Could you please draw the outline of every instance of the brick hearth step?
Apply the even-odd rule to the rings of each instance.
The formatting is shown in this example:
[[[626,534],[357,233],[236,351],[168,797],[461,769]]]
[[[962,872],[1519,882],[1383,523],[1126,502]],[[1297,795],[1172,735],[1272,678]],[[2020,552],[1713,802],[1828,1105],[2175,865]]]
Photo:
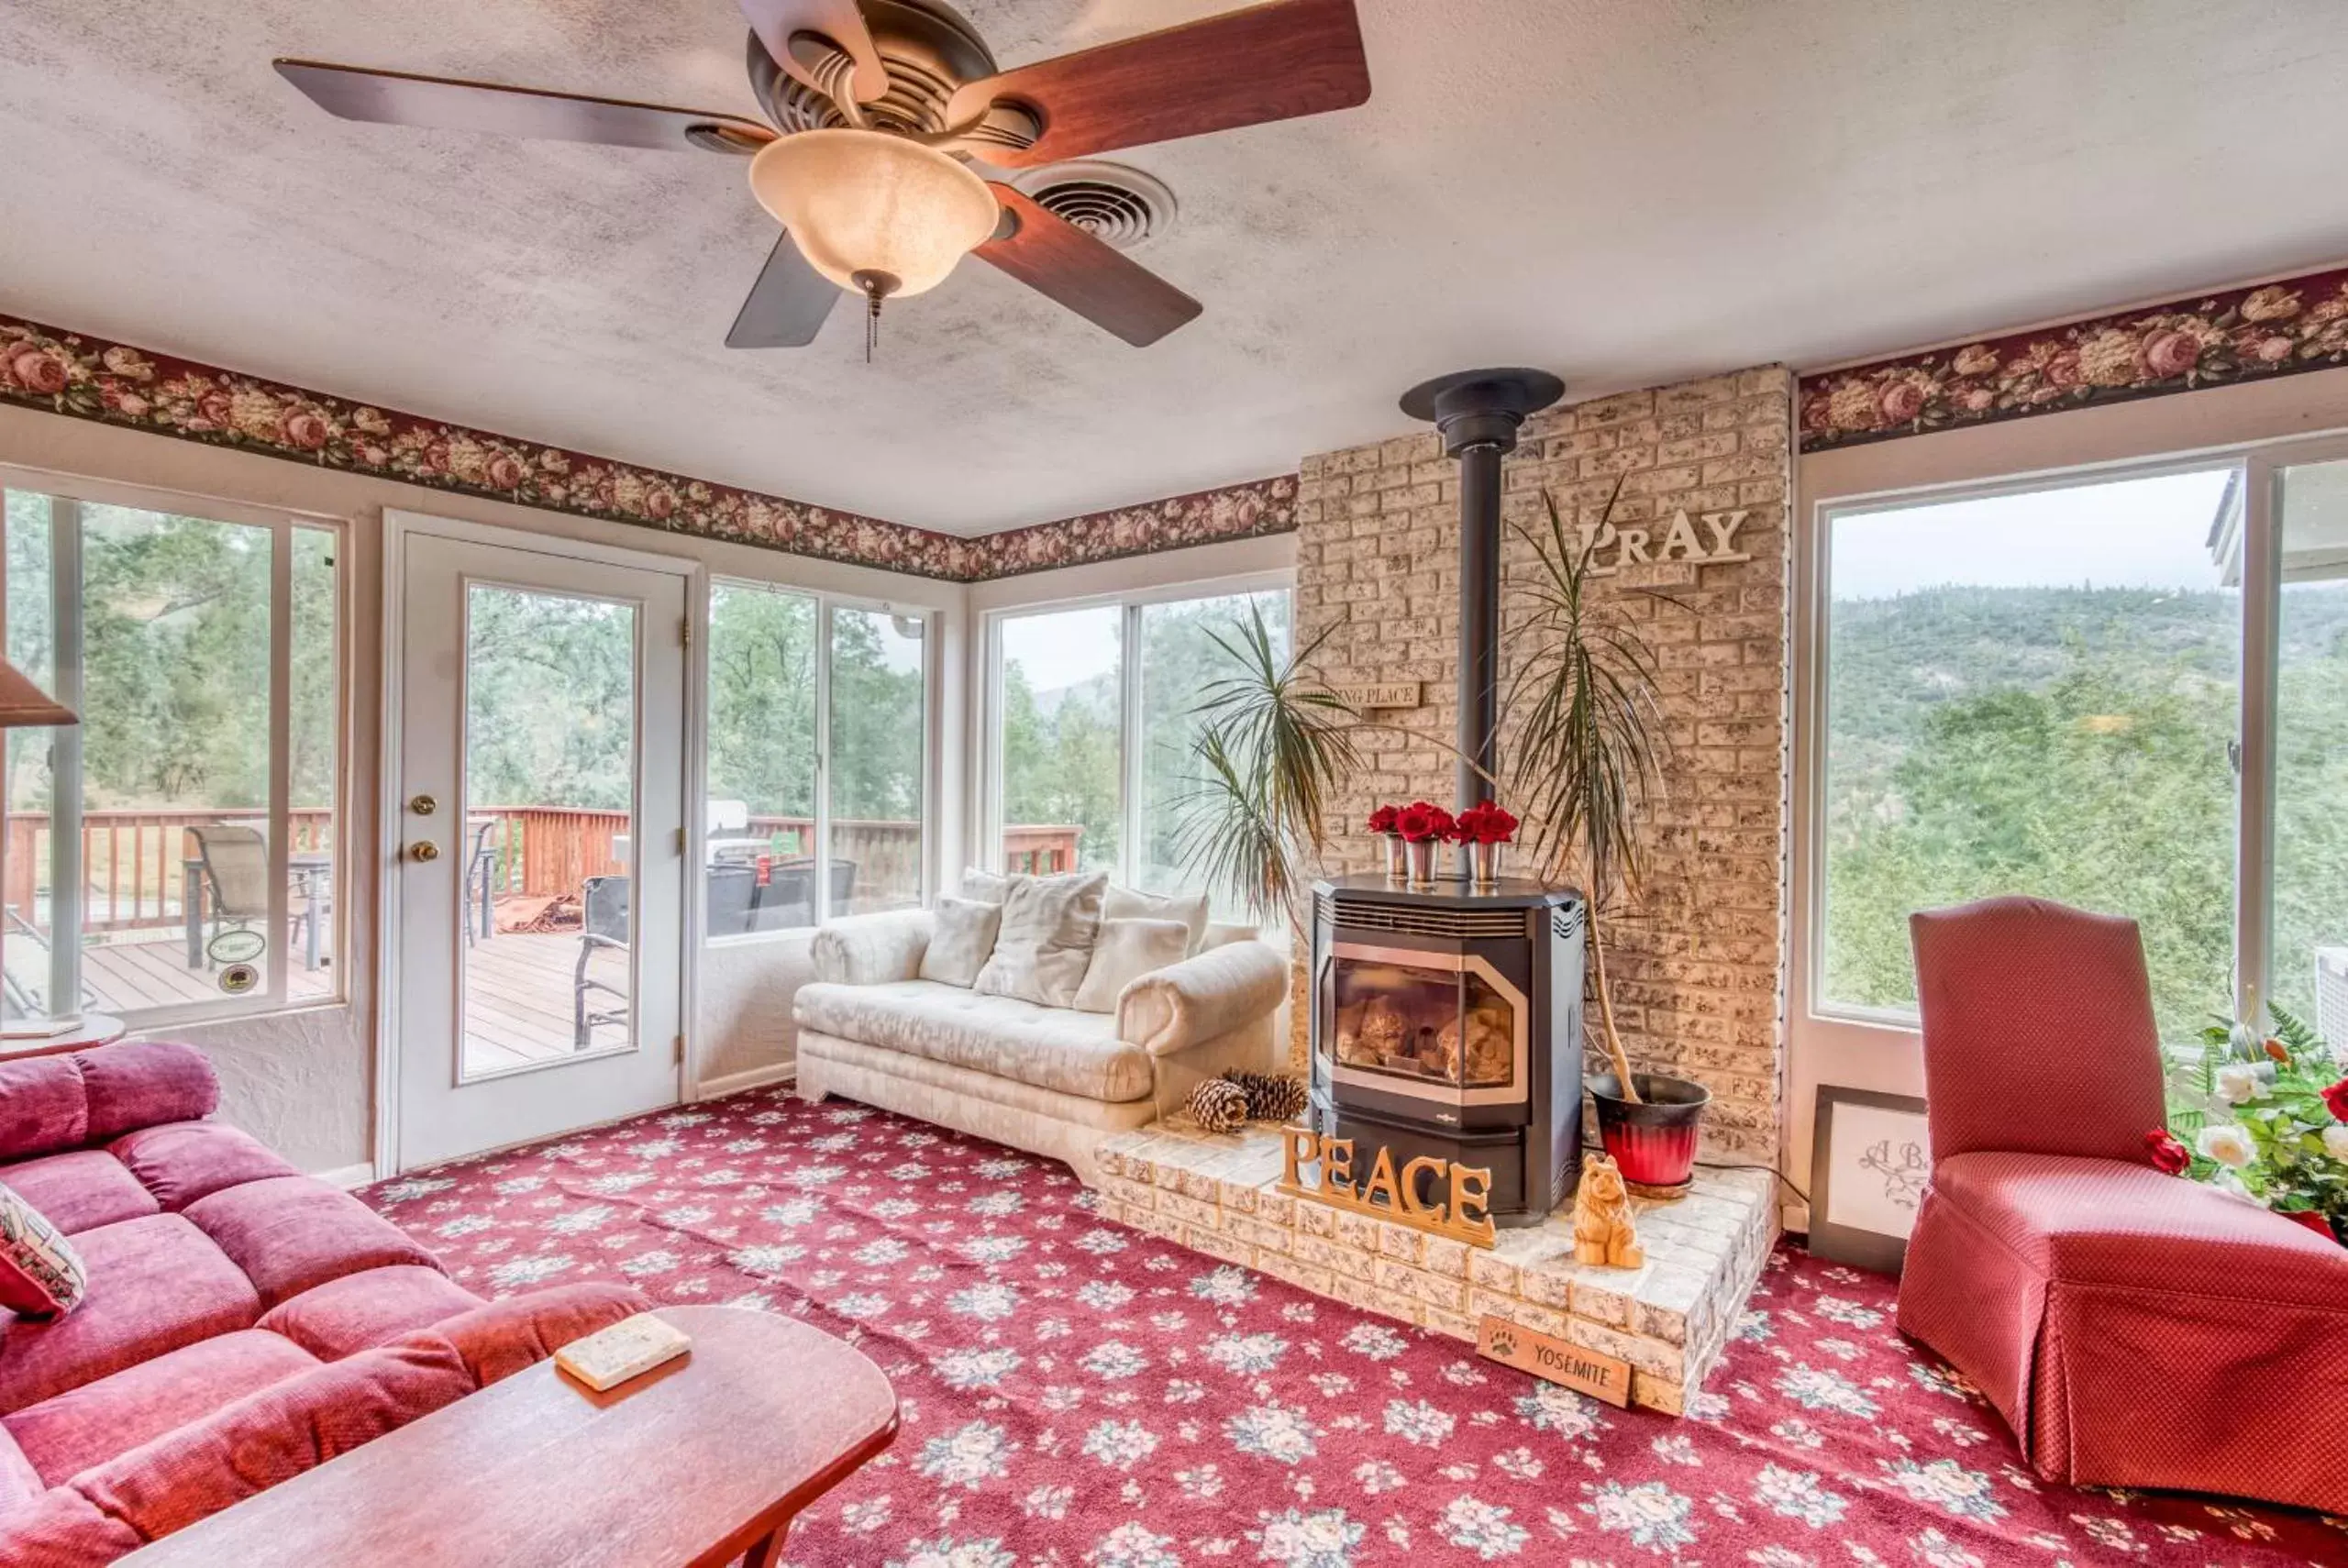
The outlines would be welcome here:
[[[1280,1193],[1282,1138],[1273,1128],[1256,1125],[1233,1134],[1211,1134],[1185,1121],[1163,1121],[1105,1140],[1098,1148],[1100,1213],[1213,1257],[1251,1268],[1321,1296],[1472,1342],[1481,1316],[1494,1315],[1631,1364],[1633,1404],[1677,1416],[1717,1360],[1778,1237],[1778,1210],[1770,1175],[1759,1170],[1700,1170],[1691,1194],[1676,1203],[1634,1202],[1647,1262],[1640,1270],[1604,1269],[1574,1262],[1569,1212],[1562,1209],[1539,1225],[1501,1231],[1490,1250],[1429,1234],[1408,1226]]]

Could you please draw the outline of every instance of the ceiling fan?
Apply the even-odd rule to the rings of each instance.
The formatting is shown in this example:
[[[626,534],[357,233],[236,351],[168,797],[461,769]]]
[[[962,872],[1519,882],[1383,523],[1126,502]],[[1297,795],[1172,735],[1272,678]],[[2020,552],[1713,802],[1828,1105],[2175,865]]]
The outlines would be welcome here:
[[[730,348],[798,347],[812,342],[842,289],[866,300],[869,348],[883,298],[922,293],[945,280],[964,254],[975,255],[1131,344],[1146,346],[1201,314],[1200,304],[1096,237],[969,164],[1024,169],[1111,150],[1350,107],[1367,100],[1370,84],[1354,0],[1279,0],[1005,71],[969,24],[943,0],[739,0],[749,24],[749,84],[772,124],[725,114],[281,58],[275,70],[325,110],[348,119],[633,147],[748,156],[751,191],[784,228],[725,339]]]

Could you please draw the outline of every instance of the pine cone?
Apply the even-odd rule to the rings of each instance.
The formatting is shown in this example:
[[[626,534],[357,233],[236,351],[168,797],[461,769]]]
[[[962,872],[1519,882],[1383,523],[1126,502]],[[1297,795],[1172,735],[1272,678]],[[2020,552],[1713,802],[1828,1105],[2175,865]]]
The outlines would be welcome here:
[[[1202,1128],[1211,1132],[1231,1132],[1244,1126],[1248,1117],[1248,1101],[1245,1089],[1221,1077],[1202,1082],[1191,1093],[1186,1103],[1189,1112]]]
[[[1239,1087],[1246,1094],[1248,1119],[1289,1123],[1303,1114],[1309,1099],[1303,1080],[1284,1075],[1263,1075],[1234,1069],[1224,1073],[1224,1079]]]

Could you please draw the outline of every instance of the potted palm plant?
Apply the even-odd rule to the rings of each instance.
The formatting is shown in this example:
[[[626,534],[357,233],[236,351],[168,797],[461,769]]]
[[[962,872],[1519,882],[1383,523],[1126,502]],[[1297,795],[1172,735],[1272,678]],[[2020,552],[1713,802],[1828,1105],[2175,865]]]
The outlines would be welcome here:
[[[1545,526],[1512,525],[1535,555],[1526,612],[1519,617],[1510,641],[1522,650],[1501,706],[1514,731],[1510,780],[1532,829],[1531,853],[1543,877],[1583,889],[1598,1032],[1613,1071],[1589,1079],[1603,1144],[1634,1188],[1649,1196],[1678,1196],[1689,1182],[1708,1088],[1689,1079],[1633,1071],[1616,1025],[1606,964],[1606,926],[1640,897],[1647,858],[1636,828],[1648,802],[1660,794],[1668,733],[1658,695],[1655,657],[1633,623],[1609,599],[1591,593],[1591,545],[1566,525],[1554,497],[1543,492]],[[1601,533],[1622,489],[1619,482],[1601,516]]]
[[[1283,919],[1292,933],[1301,929],[1309,866],[1329,847],[1329,804],[1361,761],[1352,735],[1360,722],[1357,711],[1306,671],[1335,626],[1285,656],[1259,610],[1251,604],[1248,620],[1224,634],[1208,630],[1232,672],[1204,687],[1193,712],[1202,723],[1191,749],[1196,775],[1180,802],[1174,843],[1177,859],[1195,869],[1210,892],[1242,906],[1261,924]]]

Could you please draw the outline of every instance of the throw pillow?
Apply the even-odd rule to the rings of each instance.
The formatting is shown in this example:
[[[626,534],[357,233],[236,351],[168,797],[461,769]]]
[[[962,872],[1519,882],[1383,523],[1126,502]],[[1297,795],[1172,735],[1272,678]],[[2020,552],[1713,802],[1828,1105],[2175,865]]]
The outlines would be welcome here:
[[[993,952],[976,977],[973,988],[980,994],[1010,996],[1047,1007],[1070,1008],[1082,983],[1097,931],[1107,879],[1106,873],[1015,879],[1006,895]]]
[[[939,897],[934,911],[933,932],[918,971],[921,978],[967,988],[972,986],[993,950],[1002,911],[1000,905],[960,898]]]
[[[1191,933],[1180,920],[1128,918],[1102,920],[1087,970],[1074,1004],[1079,1010],[1099,1013],[1113,1012],[1124,988],[1134,980],[1184,959]]]
[[[965,900],[999,906],[1004,903],[1011,887],[1027,878],[1017,875],[1004,875],[974,868],[966,868],[961,879],[959,896]]]
[[[1143,919],[1180,921],[1187,931],[1185,956],[1200,952],[1208,923],[1208,899],[1203,893],[1191,896],[1152,894],[1118,887],[1109,888],[1102,909],[1102,920]]]
[[[77,1253],[50,1222],[14,1190],[0,1185],[0,1306],[25,1317],[46,1317],[69,1311],[82,1301],[85,1289],[84,1269]]]

